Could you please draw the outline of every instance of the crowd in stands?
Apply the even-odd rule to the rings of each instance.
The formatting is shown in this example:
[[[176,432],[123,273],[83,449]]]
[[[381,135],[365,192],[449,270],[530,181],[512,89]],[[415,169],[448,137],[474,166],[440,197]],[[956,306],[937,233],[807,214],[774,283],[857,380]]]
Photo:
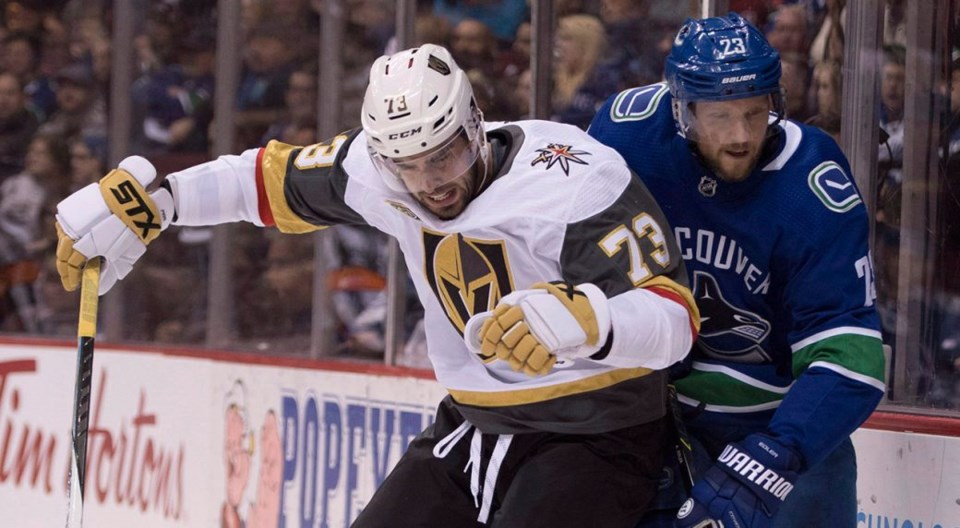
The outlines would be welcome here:
[[[50,222],[56,203],[71,191],[96,180],[109,168],[107,126],[112,46],[133,45],[135,79],[128,93],[132,103],[130,151],[154,160],[163,174],[209,158],[214,114],[217,5],[216,0],[132,0],[141,18],[132,44],[111,41],[112,0],[11,0],[3,2],[0,34],[0,330],[65,335],[73,332],[75,298],[59,289],[50,254],[54,250]],[[665,58],[677,28],[699,3],[657,0],[566,0],[553,2],[557,23],[552,47],[551,119],[586,128],[599,104],[618,90],[661,81]],[[235,152],[274,140],[301,145],[317,141],[318,61],[322,0],[242,0],[241,77],[236,95]],[[531,28],[529,6],[525,0],[419,0],[414,43],[432,42],[446,46],[469,75],[488,121],[529,117]],[[839,138],[847,0],[730,0],[730,6],[760,27],[781,54],[789,118],[817,125]],[[283,236],[263,237],[241,229],[234,242],[237,266],[234,274],[240,337],[261,341],[281,335],[309,335],[311,244],[292,244]],[[903,149],[905,0],[886,0],[880,123],[882,133],[877,256],[878,290],[888,326],[895,312],[900,184]],[[129,339],[201,342],[204,286],[206,229],[175,229],[167,252],[153,251],[141,273],[168,287],[163,296],[137,291],[132,303],[156,314],[131,327]],[[327,238],[329,254],[337,255],[332,284],[341,328],[339,351],[382,352],[384,241],[369,232],[344,229]],[[357,127],[369,66],[378,55],[396,50],[394,4],[391,0],[347,0],[342,59],[340,129]],[[344,270],[366,269],[365,280],[340,283]],[[948,95],[952,108],[960,107],[959,82]]]

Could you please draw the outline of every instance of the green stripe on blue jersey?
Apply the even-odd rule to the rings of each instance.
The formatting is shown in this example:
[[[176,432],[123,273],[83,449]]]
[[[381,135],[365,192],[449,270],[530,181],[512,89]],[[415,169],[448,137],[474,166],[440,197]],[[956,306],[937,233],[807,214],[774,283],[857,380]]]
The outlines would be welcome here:
[[[822,339],[811,342],[805,340],[804,345],[793,352],[793,372],[796,377],[812,365],[831,369],[844,376],[876,386],[882,390],[885,370],[885,363],[880,335],[865,335],[853,333],[843,333],[828,336]]]
[[[779,402],[788,388],[779,388],[773,387],[743,375],[731,369],[712,371],[698,369],[698,365],[694,365],[693,370],[685,377],[674,382],[679,394],[700,402],[713,406],[719,406],[735,408],[749,408],[743,412],[752,412],[755,406]]]

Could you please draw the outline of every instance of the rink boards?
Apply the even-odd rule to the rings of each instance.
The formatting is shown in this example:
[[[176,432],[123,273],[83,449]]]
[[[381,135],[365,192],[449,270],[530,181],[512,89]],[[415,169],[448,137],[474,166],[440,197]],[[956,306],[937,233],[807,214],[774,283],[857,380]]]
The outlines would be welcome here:
[[[90,425],[85,526],[196,527],[220,526],[222,515],[237,515],[248,527],[346,527],[398,459],[412,438],[432,420],[435,406],[445,393],[427,372],[357,364],[269,358],[228,353],[120,348],[98,344],[95,360]],[[66,484],[76,349],[68,343],[4,339],[0,347],[0,525],[24,528],[62,526],[66,516]],[[884,415],[854,435],[860,472],[858,528],[960,528],[960,438],[956,421],[916,418],[906,427],[893,415]]]

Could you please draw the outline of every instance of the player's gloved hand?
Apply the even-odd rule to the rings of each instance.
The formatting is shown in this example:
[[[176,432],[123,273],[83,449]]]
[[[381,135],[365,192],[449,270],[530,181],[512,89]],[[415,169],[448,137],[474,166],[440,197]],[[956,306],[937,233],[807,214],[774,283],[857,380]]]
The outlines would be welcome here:
[[[767,528],[773,525],[773,519],[780,506],[793,488],[801,467],[800,455],[768,436],[760,434],[752,434],[741,441],[727,445],[715,464],[707,470],[691,491],[691,496],[678,513],[676,524],[677,528],[692,528],[716,526],[720,528]],[[710,525],[709,520],[719,520],[720,524]]]
[[[529,289],[516,291],[504,297],[494,311],[475,315],[468,323],[464,333],[469,348],[479,351],[481,357],[495,357],[508,362],[513,369],[531,375],[541,375],[549,372],[558,358],[587,357],[597,352],[605,345],[610,332],[611,322],[606,296],[597,286],[587,283],[576,286],[561,282],[535,284]]]
[[[174,201],[170,192],[163,187],[149,194],[144,189],[156,178],[156,170],[150,162],[140,156],[132,156],[125,159],[98,183],[92,183],[69,196],[58,204],[56,218],[58,241],[56,255],[58,272],[65,289],[72,291],[79,286],[82,269],[88,259],[98,255],[103,257],[99,292],[102,296],[119,280],[127,275],[136,261],[146,251],[146,246],[169,225],[174,215]]]

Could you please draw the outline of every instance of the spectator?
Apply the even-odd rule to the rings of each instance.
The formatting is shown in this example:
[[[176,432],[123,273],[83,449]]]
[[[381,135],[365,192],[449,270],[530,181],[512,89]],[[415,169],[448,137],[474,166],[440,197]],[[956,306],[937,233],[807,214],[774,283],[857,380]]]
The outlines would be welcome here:
[[[357,354],[383,353],[384,348],[384,334],[386,310],[385,292],[388,257],[388,237],[370,226],[335,226],[324,240],[329,269],[328,284],[336,314],[340,324],[341,351]]]
[[[496,39],[490,29],[483,23],[477,20],[465,18],[455,26],[451,38],[451,53],[468,75],[478,98],[484,100],[481,104],[487,117],[492,120],[505,120],[511,118],[514,112],[510,102],[510,89],[504,75],[504,66]]]
[[[784,4],[772,14],[773,25],[766,35],[770,44],[782,54],[791,53],[798,53],[806,56],[809,52],[808,25],[804,6],[800,4]]]
[[[348,12],[348,23],[355,30],[360,32],[364,41],[368,44],[374,46],[378,52],[386,47],[395,30],[395,7],[396,3],[392,0],[347,0]]]
[[[55,77],[56,85],[56,98],[58,109],[48,121],[42,124],[39,130],[43,133],[58,135],[64,140],[68,140],[80,134],[106,136],[107,127],[105,102],[95,90],[93,74],[90,68],[82,63],[73,63],[60,70]]]
[[[532,73],[530,69],[526,69],[519,74],[513,93],[514,105],[517,112],[517,117],[521,119],[526,119],[531,117],[531,106],[530,108],[532,89]]]
[[[832,115],[838,118],[841,114],[842,90],[842,68],[840,63],[835,61],[822,61],[815,66],[813,76],[813,85],[815,93],[816,106],[818,115]]]
[[[884,45],[880,92],[881,104],[880,113],[881,143],[878,154],[877,203],[874,252],[876,261],[876,285],[878,306],[886,342],[893,342],[897,309],[896,305],[899,271],[901,208],[903,184],[903,149],[904,131],[903,120],[905,77],[905,49],[900,44]]]
[[[112,61],[111,53],[112,49],[111,40],[105,37],[94,40],[90,44],[89,57],[94,78],[97,89],[102,93],[105,100],[109,102],[110,80]]]
[[[70,54],[69,41],[67,31],[60,23],[58,19],[52,17],[48,19],[57,22],[50,30],[44,31],[41,37],[41,45],[40,62],[38,70],[41,74],[47,77],[52,77],[61,69],[72,62]],[[89,60],[85,56],[84,61]]]
[[[448,20],[429,12],[418,12],[415,18],[414,25],[414,38],[416,46],[430,43],[449,47],[452,34],[452,26]],[[400,45],[395,36],[389,39],[385,49],[389,52],[399,51]]]
[[[879,158],[880,162],[887,161],[902,162],[903,138],[903,122],[905,79],[905,47],[895,44],[883,46],[883,61],[881,73],[880,99],[881,97],[880,126],[889,136],[888,148],[881,148]]]
[[[530,22],[523,22],[517,29],[516,36],[509,49],[504,55],[504,72],[506,76],[515,79],[522,72],[529,69],[531,56],[532,38],[532,27]]]
[[[92,46],[98,41],[106,39],[109,40],[110,36],[104,24],[102,16],[94,13],[84,15],[72,20],[68,37],[68,49],[70,57],[75,61],[88,59],[91,55],[92,51]]]
[[[839,144],[841,135],[841,115],[827,113],[825,114],[816,114],[807,121],[807,124],[817,127],[827,133]]]
[[[606,35],[602,24],[599,19],[591,15],[572,15],[559,19],[554,48],[554,92],[552,106],[554,115],[552,119],[586,129],[596,111],[608,95],[617,89],[617,78],[610,71],[597,68],[599,61],[603,57],[607,47]]]
[[[812,115],[808,110],[809,71],[806,54],[787,53],[781,55],[781,84],[784,88],[787,116],[791,119],[804,122]]]
[[[257,144],[271,123],[277,120],[284,108],[288,79],[293,68],[294,50],[286,44],[286,28],[273,24],[261,24],[255,28],[243,50],[243,72],[237,94],[237,106],[239,111],[236,117],[238,129],[237,141],[247,147]]]
[[[317,143],[318,139],[317,135],[318,129],[318,123],[315,115],[302,115],[293,119],[282,132],[279,138],[280,141],[291,145],[309,145]]]
[[[273,123],[267,131],[260,143],[264,145],[271,140],[281,138],[285,131],[297,121],[309,117],[313,117],[314,129],[316,128],[317,102],[317,73],[314,67],[303,67],[290,73],[284,97],[284,113],[279,120]],[[291,144],[310,144],[314,142]]]
[[[830,60],[843,63],[843,49],[845,37],[846,17],[846,0],[826,0],[826,14],[816,36],[811,43],[809,56],[812,64],[816,65],[823,61]]]
[[[342,55],[343,72],[341,84],[340,130],[359,126],[361,112],[362,100],[369,76],[369,66],[385,49],[394,28],[393,9],[394,3],[387,0],[348,0],[348,16],[344,47],[351,51]],[[397,49],[397,44],[392,44],[393,49]]]
[[[138,148],[146,151],[159,152],[208,152],[208,126],[213,117],[212,112],[214,89],[214,34],[200,28],[187,36],[178,47],[179,63],[168,65],[146,75],[137,81],[134,89],[137,112],[143,116],[142,129],[137,137]]]
[[[101,136],[82,136],[71,141],[69,145],[70,159],[70,181],[69,192],[73,192],[91,183],[99,181],[106,172],[108,149],[107,141]]]
[[[307,0],[269,0],[267,4],[269,11],[268,19],[272,22],[285,28],[288,36],[286,41],[293,49],[293,56],[296,61],[302,61],[311,60],[315,63],[318,52],[316,39],[307,36],[320,34],[320,15],[311,9]],[[261,25],[265,19],[260,19],[256,24]]]
[[[558,19],[568,16],[578,14],[593,14],[588,8],[588,0],[554,0],[553,5],[554,14]]]
[[[495,74],[500,66],[498,45],[495,36],[487,25],[475,19],[465,18],[454,26],[451,38],[451,52],[457,62],[464,70],[479,69],[486,74]]]
[[[25,159],[25,167],[23,172],[30,175],[43,189],[48,199],[47,209],[52,210],[57,202],[68,194],[68,190],[70,186],[70,152],[66,142],[58,135],[47,134],[38,131],[30,142]]]
[[[304,350],[309,349],[313,300],[314,252],[312,244],[304,244],[295,237],[278,233],[271,233],[268,237],[268,247],[265,259],[266,267],[263,271],[263,280],[256,282],[254,287],[265,290],[259,296],[260,301],[252,311],[256,312],[245,316],[262,320],[268,319],[271,323],[267,325],[260,324],[260,333],[251,337],[268,338],[271,347],[281,344],[285,351]],[[241,318],[246,314],[240,314]]]
[[[67,335],[75,331],[76,321],[76,296],[69,292],[65,292],[60,284],[55,268],[49,261],[51,259],[45,259],[41,264],[42,271],[37,281],[38,295],[42,301],[38,307],[38,318],[45,334],[54,335]],[[90,183],[98,181],[104,175],[107,162],[107,143],[104,137],[93,136],[74,139],[69,145],[69,167],[70,178],[68,192],[73,192]],[[54,198],[47,203],[48,208],[57,202]]]
[[[28,98],[27,106],[41,122],[50,117],[56,108],[56,97],[48,78],[39,74],[37,67],[40,61],[40,41],[36,38],[23,33],[10,33],[3,39],[2,56],[0,63],[0,70],[10,73],[18,77]]]
[[[951,70],[951,79],[949,85],[949,95],[950,113],[952,117],[948,130],[950,130],[950,142],[948,152],[950,158],[955,158],[956,154],[960,151],[960,58],[956,58],[953,63]]]
[[[146,73],[159,70],[173,62],[177,35],[177,17],[176,8],[170,4],[151,2],[151,6],[147,16],[144,32],[135,37],[133,45],[136,58],[141,72]]]
[[[18,0],[6,2],[4,10],[3,25],[7,33],[20,33],[33,36],[39,40],[43,32],[44,15],[43,8],[43,2],[39,0]]]
[[[903,0],[885,0],[883,31],[884,44],[896,44],[902,46],[906,44],[906,11],[907,3]]]
[[[606,29],[607,41],[618,44],[609,49],[602,61],[602,68],[610,70],[610,74],[618,78],[618,90],[634,86],[641,86],[661,81],[666,50],[661,46],[660,41],[665,37],[671,41],[675,31],[672,26],[663,26],[650,17],[648,0],[602,0],[600,12]]]
[[[47,248],[52,247],[53,233],[45,233],[41,217],[52,213],[52,204],[66,195],[65,176],[67,172],[66,149],[58,137],[38,135],[31,140],[26,156],[24,171],[3,181],[0,185],[0,270],[0,288],[5,299],[10,301],[1,304],[14,307],[14,311],[10,313],[0,312],[1,327],[8,330],[19,330],[34,333],[42,330],[40,316],[41,308],[35,284],[39,276],[40,265],[38,261]]]
[[[767,0],[730,0],[729,7],[730,10],[738,13],[757,27],[763,27],[766,25],[771,3]]]
[[[525,0],[492,0],[481,2],[466,0],[433,0],[433,12],[437,15],[447,19],[454,25],[467,18],[477,20],[491,29],[494,36],[507,47],[516,34],[518,26],[528,17],[528,8]]]
[[[0,182],[7,178],[20,172],[24,165],[24,158],[29,142],[38,126],[38,122],[34,114],[27,110],[25,105],[26,99],[20,79],[14,74],[7,72],[0,72]]]
[[[417,45],[429,43],[445,46],[449,46],[451,38],[452,29],[448,20],[430,13],[421,13],[416,16],[414,31]]]

